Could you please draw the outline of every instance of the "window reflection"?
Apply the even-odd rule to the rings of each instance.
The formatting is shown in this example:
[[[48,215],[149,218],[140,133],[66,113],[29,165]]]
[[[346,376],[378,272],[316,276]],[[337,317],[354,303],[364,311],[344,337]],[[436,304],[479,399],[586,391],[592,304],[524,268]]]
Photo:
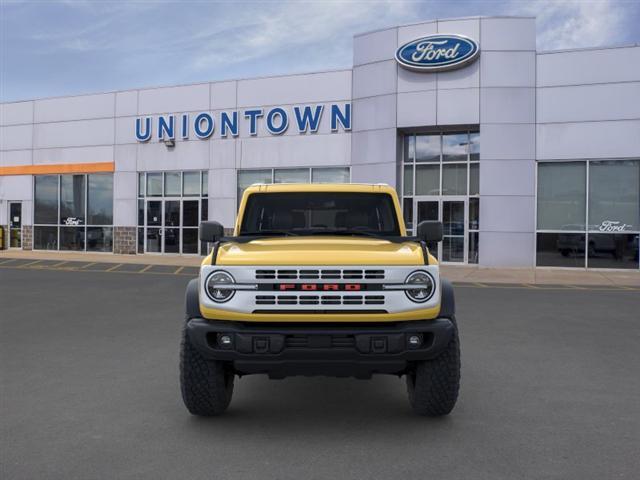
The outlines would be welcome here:
[[[585,267],[585,235],[572,233],[537,233],[537,266]]]
[[[34,224],[58,224],[58,175],[46,175],[44,176],[36,176],[34,183],[35,192],[34,193]]]
[[[441,135],[419,135],[415,137],[415,162],[440,162],[441,146]]]
[[[34,207],[33,248],[46,250],[91,251],[113,251],[113,174],[98,174],[48,175],[34,177]]]
[[[537,237],[539,243],[537,265],[571,266],[595,268],[638,268],[638,236],[640,232],[640,160],[600,160],[596,161],[542,162],[538,164],[537,230],[557,230],[557,232],[538,232]],[[588,212],[589,220],[585,221]]]
[[[462,134],[446,134],[442,136],[442,141],[443,161],[467,161],[468,149],[468,133]]]

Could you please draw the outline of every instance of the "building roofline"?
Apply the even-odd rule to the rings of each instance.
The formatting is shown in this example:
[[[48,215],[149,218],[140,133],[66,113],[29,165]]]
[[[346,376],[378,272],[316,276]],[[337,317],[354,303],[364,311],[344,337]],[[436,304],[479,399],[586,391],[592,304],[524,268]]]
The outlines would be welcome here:
[[[560,53],[567,53],[585,51],[606,50],[610,49],[614,49],[631,48],[640,47],[640,43],[635,43],[631,44],[625,44],[604,46],[584,47],[569,48],[567,49],[549,50],[537,51],[536,54],[539,55],[546,55]]]

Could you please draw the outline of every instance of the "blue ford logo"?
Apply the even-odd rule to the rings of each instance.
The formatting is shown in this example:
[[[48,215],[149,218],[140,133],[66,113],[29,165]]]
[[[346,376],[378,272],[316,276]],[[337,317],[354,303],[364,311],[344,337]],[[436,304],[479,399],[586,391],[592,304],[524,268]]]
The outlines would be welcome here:
[[[396,52],[396,60],[401,66],[410,70],[426,72],[443,71],[462,67],[475,60],[479,54],[479,46],[475,41],[465,36],[452,34],[436,34],[417,39],[402,45]]]

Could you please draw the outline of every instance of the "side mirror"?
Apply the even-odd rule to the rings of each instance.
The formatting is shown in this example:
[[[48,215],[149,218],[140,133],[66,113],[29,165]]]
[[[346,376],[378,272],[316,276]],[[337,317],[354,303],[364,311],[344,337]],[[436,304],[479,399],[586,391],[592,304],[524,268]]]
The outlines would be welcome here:
[[[200,223],[199,230],[199,239],[204,242],[213,243],[217,241],[224,236],[224,228],[219,222],[215,221],[204,221]]]
[[[443,237],[443,227],[442,222],[436,221],[423,221],[418,224],[417,229],[417,236],[421,241],[430,242],[438,242],[442,241]]]

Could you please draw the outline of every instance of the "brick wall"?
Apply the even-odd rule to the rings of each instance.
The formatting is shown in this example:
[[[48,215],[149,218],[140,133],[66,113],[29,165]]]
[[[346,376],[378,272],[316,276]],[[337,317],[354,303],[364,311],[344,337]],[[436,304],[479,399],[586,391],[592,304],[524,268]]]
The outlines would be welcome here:
[[[22,225],[22,250],[33,250],[33,226],[29,225]]]
[[[136,254],[136,227],[128,227],[116,226],[114,229],[114,254]]]

